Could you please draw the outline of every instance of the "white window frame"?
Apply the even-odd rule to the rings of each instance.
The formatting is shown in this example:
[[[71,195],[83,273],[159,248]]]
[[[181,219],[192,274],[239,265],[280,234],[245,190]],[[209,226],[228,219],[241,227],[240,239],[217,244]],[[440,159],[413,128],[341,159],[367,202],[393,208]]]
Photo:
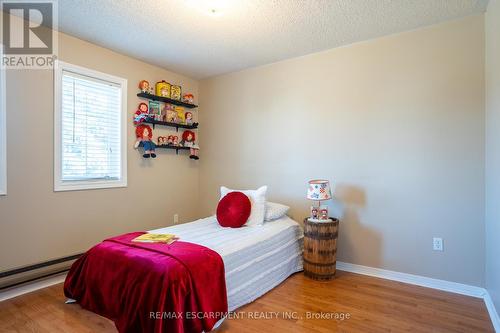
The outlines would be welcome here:
[[[115,76],[57,60],[55,63],[54,74],[54,105],[55,109],[54,118],[54,191],[68,191],[97,189],[127,187],[127,84],[126,79]],[[71,181],[62,181],[62,128],[61,124],[62,120],[62,81],[63,71],[66,71],[93,78],[110,82],[121,86],[121,139],[121,179],[117,180],[93,180]]]
[[[7,140],[6,129],[7,131],[6,122],[6,72],[4,68],[0,64],[0,71],[2,72],[0,76],[0,195],[7,195]],[[3,58],[3,46],[4,45],[0,44],[0,62]]]

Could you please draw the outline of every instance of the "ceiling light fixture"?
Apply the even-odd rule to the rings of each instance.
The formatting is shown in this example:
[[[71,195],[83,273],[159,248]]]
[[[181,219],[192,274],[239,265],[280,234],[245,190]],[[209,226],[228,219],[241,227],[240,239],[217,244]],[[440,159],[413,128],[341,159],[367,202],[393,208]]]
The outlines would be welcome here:
[[[187,3],[201,12],[208,15],[213,16],[221,16],[223,13],[225,8],[227,8],[227,5],[230,0],[187,0]]]

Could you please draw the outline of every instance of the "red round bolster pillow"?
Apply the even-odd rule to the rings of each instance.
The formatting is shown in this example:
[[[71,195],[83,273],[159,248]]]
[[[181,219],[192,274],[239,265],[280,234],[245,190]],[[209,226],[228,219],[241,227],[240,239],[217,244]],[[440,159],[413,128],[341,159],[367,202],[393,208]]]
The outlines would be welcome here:
[[[251,203],[248,197],[244,193],[235,191],[229,193],[221,199],[217,207],[216,215],[219,223],[222,227],[238,228],[244,225],[247,221],[250,215],[251,211]]]

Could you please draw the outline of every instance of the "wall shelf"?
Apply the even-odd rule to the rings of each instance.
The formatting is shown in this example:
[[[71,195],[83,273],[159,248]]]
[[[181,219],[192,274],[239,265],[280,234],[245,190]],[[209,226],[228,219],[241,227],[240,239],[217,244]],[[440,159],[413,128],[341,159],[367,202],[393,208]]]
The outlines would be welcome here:
[[[153,129],[155,129],[155,125],[159,125],[166,126],[175,127],[177,132],[179,128],[190,129],[197,129],[198,127],[198,123],[193,123],[193,125],[180,124],[176,123],[170,122],[159,121],[151,119],[146,119],[143,123],[151,124],[153,125]]]
[[[156,148],[159,149],[175,149],[175,152],[178,156],[179,154],[179,150],[187,150],[191,149],[189,147],[173,146],[158,146],[157,144]]]
[[[147,93],[146,93],[141,92],[136,95],[139,97],[151,100],[159,101],[162,102],[176,105],[181,106],[192,109],[192,108],[196,108],[199,106],[192,104],[186,103],[178,100],[170,99],[172,98],[163,97]]]
[[[156,148],[159,149],[172,149],[176,150],[176,154],[178,154],[179,150],[190,150],[190,147],[177,146],[169,145],[156,145]]]
[[[141,92],[136,95],[141,98],[147,99],[175,105],[184,107],[189,109],[193,109],[198,107],[197,105],[183,102],[181,101],[142,92]],[[194,123],[191,125],[181,124],[170,122],[160,121],[152,119],[146,119],[141,123],[151,124],[154,130],[156,125],[175,127],[178,133],[179,128],[188,129],[198,129],[198,123]],[[179,150],[185,150],[189,151],[190,147],[177,146],[171,145],[156,145],[156,149],[166,149],[175,150],[177,155],[179,152]],[[141,142],[140,147],[143,146]]]
[[[179,150],[190,150],[190,147],[179,146],[169,145],[157,145],[156,143],[155,148],[158,149],[167,149],[176,150],[176,154],[178,154]],[[139,147],[143,147],[143,143],[141,142],[139,145]]]

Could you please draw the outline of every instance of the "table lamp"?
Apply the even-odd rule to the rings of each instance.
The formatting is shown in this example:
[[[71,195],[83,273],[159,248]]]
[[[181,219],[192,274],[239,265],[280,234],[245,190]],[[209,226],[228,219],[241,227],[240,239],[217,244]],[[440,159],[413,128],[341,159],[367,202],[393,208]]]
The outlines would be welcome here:
[[[332,199],[330,185],[328,180],[312,180],[308,182],[307,199],[311,200],[318,201],[318,207],[311,206],[311,216],[308,220],[314,222],[330,221],[328,213],[328,206],[321,206],[321,201]]]

